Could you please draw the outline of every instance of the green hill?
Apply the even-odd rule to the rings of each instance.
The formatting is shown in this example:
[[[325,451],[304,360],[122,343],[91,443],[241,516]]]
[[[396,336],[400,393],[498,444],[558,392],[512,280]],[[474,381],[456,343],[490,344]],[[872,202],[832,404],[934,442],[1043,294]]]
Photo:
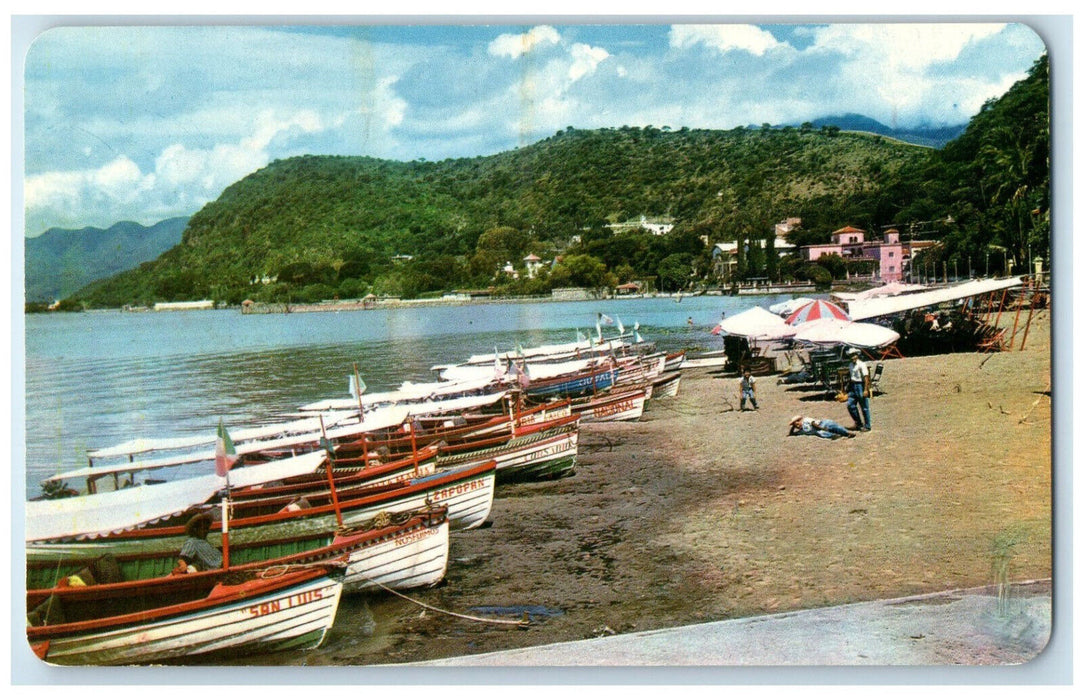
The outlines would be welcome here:
[[[569,129],[534,145],[489,157],[406,163],[359,157],[301,157],[275,162],[236,183],[192,217],[180,244],[151,263],[84,290],[79,296],[100,305],[211,297],[235,302],[293,285],[295,291],[315,284],[346,293],[368,289],[395,268],[394,256],[412,256],[409,268],[434,267],[432,290],[489,284],[495,271],[478,260],[477,241],[488,230],[511,229],[523,240],[510,253],[534,252],[547,258],[586,230],[639,217],[669,217],[675,224],[674,234],[708,235],[712,241],[734,237],[734,229],[749,226],[754,215],[770,224],[787,216],[802,216],[813,224],[842,216],[857,225],[874,222],[873,195],[904,167],[924,158],[926,150],[873,136],[792,129],[714,131],[625,128],[588,131]],[[277,277],[279,285],[252,282]]]

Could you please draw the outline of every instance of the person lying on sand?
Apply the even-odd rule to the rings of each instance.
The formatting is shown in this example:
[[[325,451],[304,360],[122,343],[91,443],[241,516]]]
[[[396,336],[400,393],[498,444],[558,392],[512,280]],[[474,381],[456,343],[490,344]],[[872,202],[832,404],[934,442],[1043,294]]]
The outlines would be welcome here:
[[[788,435],[812,435],[829,439],[837,439],[841,437],[854,438],[855,434],[837,422],[830,419],[814,419],[796,414],[790,422]]]

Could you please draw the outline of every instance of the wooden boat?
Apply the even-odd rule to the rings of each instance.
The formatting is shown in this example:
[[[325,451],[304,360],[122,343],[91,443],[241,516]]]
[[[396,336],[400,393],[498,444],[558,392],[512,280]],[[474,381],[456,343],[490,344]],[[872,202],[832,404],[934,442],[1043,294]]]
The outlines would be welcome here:
[[[680,369],[686,360],[687,355],[686,351],[683,350],[667,354],[664,368],[664,372],[672,372]]]
[[[680,383],[681,376],[680,372],[675,371],[665,373],[654,380],[652,384],[652,398],[656,399],[673,397],[677,395]]]
[[[612,386],[618,379],[620,370],[616,367],[609,363],[605,363],[580,372],[561,375],[548,379],[539,380],[531,379],[525,389],[526,395],[531,398],[550,397],[573,397],[596,393]]]
[[[449,538],[447,509],[442,506],[401,514],[381,514],[372,520],[356,527],[287,535],[282,537],[231,544],[228,550],[230,568],[235,570],[284,566],[294,566],[341,560],[344,565],[344,592],[349,593],[383,588],[402,589],[434,585],[443,579],[447,569]],[[86,585],[158,578],[172,573],[177,560],[177,552],[151,548],[119,555],[105,554],[92,542],[69,544],[60,558],[37,552],[27,557],[27,589],[51,588],[73,576]]]
[[[500,433],[481,436],[468,436],[460,440],[438,443],[437,470],[477,464],[493,459],[497,465],[497,479],[499,483],[520,480],[534,480],[559,478],[572,472],[577,452],[579,416],[571,415],[520,427],[506,424]]]
[[[605,393],[573,400],[572,410],[583,422],[628,421],[639,419],[642,415],[647,397],[647,392],[644,387],[627,390],[615,390]]]
[[[27,591],[27,637],[33,651],[43,660],[60,665],[143,664],[189,656],[227,653],[231,656],[249,653],[315,648],[320,645],[334,621],[343,587],[336,565],[323,565],[239,571],[224,570],[112,584]]]
[[[535,430],[508,438],[493,439],[474,442],[459,446],[442,446],[438,458],[438,467],[449,468],[454,466],[475,464],[484,460],[495,460],[497,483],[558,479],[569,475],[573,472],[578,451],[579,417],[574,414],[568,417],[549,422],[547,429]]]
[[[136,485],[158,472],[169,474],[171,469],[186,468],[191,472],[212,473],[208,466],[215,461],[215,433],[190,437],[157,439],[139,438],[111,447],[89,451],[87,467],[52,476],[46,482],[61,483],[68,480],[86,480],[88,494],[100,491],[98,481],[111,476],[113,491],[128,485]],[[243,465],[259,464],[283,455],[298,455],[319,450],[323,440],[336,444],[375,430],[402,424],[411,414],[406,407],[390,406],[367,414],[364,421],[358,421],[357,409],[305,417],[300,419],[230,431],[235,450]],[[237,467],[234,474],[239,474],[244,467]]]
[[[342,527],[360,526],[383,513],[413,512],[432,505],[447,505],[450,529],[468,529],[480,526],[488,515],[492,504],[496,479],[496,461],[489,462],[452,469],[405,483],[371,489],[345,490],[334,498],[329,493],[307,494],[304,501],[289,495],[246,499],[231,503],[229,546],[235,547],[322,533]],[[183,524],[197,511],[190,511],[160,525],[139,527],[92,537],[69,537],[46,541],[27,541],[26,549],[27,562],[51,561],[55,563],[73,557],[96,558],[110,553],[119,560],[138,555],[175,555],[185,540]],[[216,521],[207,539],[212,545],[221,548],[220,524]]]
[[[27,540],[49,540],[95,536],[99,534],[129,529],[179,516],[194,507],[213,499],[218,501],[218,494],[229,484],[241,488],[313,474],[326,462],[326,452],[321,450],[232,471],[229,480],[214,473],[210,465],[204,475],[160,483],[142,483],[126,488],[53,499],[37,499],[26,502],[25,535]]]
[[[727,362],[727,356],[725,351],[709,351],[700,353],[687,355],[683,368],[712,368],[725,366]]]
[[[597,338],[585,338],[574,342],[543,345],[517,349],[505,352],[485,353],[470,356],[463,364],[477,366],[492,366],[495,360],[504,363],[522,361],[533,363],[561,362],[602,356],[623,355],[634,355],[642,352],[644,347],[650,345],[634,339],[634,333],[624,332],[615,337],[601,339]],[[431,368],[437,372],[447,369],[448,365],[439,365]]]
[[[339,445],[336,449],[336,465],[348,463],[364,451],[370,453],[384,451],[390,455],[405,455],[420,446],[429,446],[438,443],[448,446],[504,435],[510,437],[515,433],[524,433],[544,427],[554,420],[571,415],[566,402],[549,403],[526,409],[511,409],[509,413],[470,414],[459,416],[449,425],[426,429],[422,427],[415,429],[416,421],[396,431],[379,433],[365,439]]]

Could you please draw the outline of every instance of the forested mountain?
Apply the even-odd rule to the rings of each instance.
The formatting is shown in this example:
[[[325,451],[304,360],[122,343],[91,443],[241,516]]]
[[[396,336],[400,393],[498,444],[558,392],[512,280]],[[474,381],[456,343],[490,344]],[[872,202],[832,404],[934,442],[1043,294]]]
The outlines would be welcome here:
[[[236,303],[246,298],[302,301],[375,292],[407,296],[489,286],[516,293],[541,293],[564,284],[603,286],[633,278],[667,279],[679,287],[712,282],[706,241],[771,239],[773,223],[800,216],[803,228],[792,237],[798,243],[825,241],[831,231],[849,224],[877,233],[887,224],[938,220],[945,244],[936,255],[978,255],[991,242],[1013,248],[1017,262],[1026,245],[1049,246],[1041,224],[1049,208],[1049,89],[1045,57],[1035,64],[1028,78],[982,109],[963,134],[939,151],[867,133],[848,133],[834,126],[711,130],[625,127],[594,130],[568,128],[536,144],[492,156],[404,163],[363,157],[307,156],[274,162],[234,184],[190,219],[181,243],[156,260],[85,289],[75,296],[94,306],[205,298]],[[498,272],[507,261],[520,268],[527,253],[561,261],[539,279],[513,280]],[[604,226],[642,217],[672,221],[674,230],[660,237],[639,229],[614,231]],[[794,265],[745,272],[780,277],[810,274]]]
[[[95,280],[106,278],[156,258],[179,243],[189,217],[179,217],[165,220],[148,227],[132,222],[120,222],[106,229],[89,227],[77,230],[53,228],[36,237],[26,239],[24,264],[26,300],[51,302],[68,296]]]
[[[907,129],[898,129],[890,127],[863,115],[846,114],[811,120],[809,124],[815,128],[834,126],[846,131],[859,131],[882,135],[918,145],[940,148],[960,135],[965,129],[967,125],[960,125],[941,127],[919,127]]]

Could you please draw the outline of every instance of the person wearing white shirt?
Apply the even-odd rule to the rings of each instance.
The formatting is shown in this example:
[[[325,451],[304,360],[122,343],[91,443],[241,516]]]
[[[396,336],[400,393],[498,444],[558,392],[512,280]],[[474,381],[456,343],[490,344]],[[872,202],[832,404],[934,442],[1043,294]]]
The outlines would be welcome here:
[[[860,358],[860,353],[858,349],[852,348],[847,352],[850,358],[847,408],[854,422],[854,430],[870,431],[872,427],[870,400],[871,394],[870,375],[868,367]]]

